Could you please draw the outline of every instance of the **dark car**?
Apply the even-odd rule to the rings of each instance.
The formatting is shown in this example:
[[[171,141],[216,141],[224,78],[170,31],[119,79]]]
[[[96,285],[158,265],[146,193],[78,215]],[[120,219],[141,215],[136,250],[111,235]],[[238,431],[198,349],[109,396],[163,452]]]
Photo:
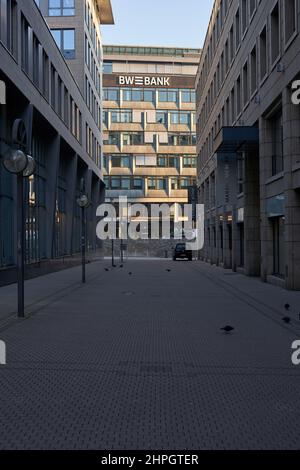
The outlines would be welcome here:
[[[187,259],[190,261],[192,261],[192,251],[186,249],[186,244],[184,243],[178,243],[175,248],[174,251],[173,256],[173,260],[175,261],[178,259]]]

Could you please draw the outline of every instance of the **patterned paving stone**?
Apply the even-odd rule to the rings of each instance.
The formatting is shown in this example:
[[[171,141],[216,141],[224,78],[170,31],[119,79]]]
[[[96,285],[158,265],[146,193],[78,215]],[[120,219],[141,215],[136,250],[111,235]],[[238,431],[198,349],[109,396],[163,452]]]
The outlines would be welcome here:
[[[85,287],[68,289],[65,296],[52,296],[44,305],[40,298],[39,309],[30,318],[10,325],[1,331],[0,338],[7,342],[7,366],[0,366],[0,449],[275,449],[298,449],[300,445],[300,368],[291,365],[291,342],[300,338],[300,326],[295,319],[290,327],[283,324],[278,309],[288,294],[282,290],[262,284],[258,281],[232,276],[225,278],[220,271],[199,263],[169,263],[171,273],[166,272],[166,261],[132,261],[122,270],[112,270],[104,275],[102,266],[97,273],[95,268]],[[233,324],[236,330],[230,335],[223,334],[219,328],[227,323]],[[292,293],[291,305],[300,309],[300,294]],[[47,277],[38,279],[44,292]]]

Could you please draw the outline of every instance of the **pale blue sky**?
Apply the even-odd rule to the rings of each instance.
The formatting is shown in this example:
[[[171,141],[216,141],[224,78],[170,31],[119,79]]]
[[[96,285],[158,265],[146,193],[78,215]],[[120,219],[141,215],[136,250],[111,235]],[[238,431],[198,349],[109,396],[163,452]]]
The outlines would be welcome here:
[[[202,48],[214,0],[111,0],[115,21],[115,26],[102,26],[102,31],[104,44],[146,45],[161,46],[194,47]]]

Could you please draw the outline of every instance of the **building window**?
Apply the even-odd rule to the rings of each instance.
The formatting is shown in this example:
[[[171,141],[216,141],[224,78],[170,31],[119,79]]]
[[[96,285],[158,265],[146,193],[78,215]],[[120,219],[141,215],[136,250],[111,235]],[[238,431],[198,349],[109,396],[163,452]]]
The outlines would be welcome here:
[[[190,120],[190,116],[189,113],[183,112],[176,112],[172,111],[170,112],[171,120],[171,124],[183,124],[188,125]]]
[[[103,92],[104,94],[104,100],[107,101],[118,101],[119,99],[119,90],[115,88],[104,88]]]
[[[143,179],[141,178],[134,177],[133,180],[133,189],[138,190],[142,190],[143,188]]]
[[[186,189],[193,185],[195,182],[193,178],[187,177],[182,177],[184,178],[180,178],[180,189]]]
[[[284,241],[285,221],[284,217],[276,217],[271,220],[272,227],[273,243],[273,275],[284,278],[285,251]]]
[[[271,127],[272,149],[272,174],[273,176],[283,171],[284,168],[283,163],[283,132],[282,115],[282,111],[281,111],[271,118],[270,123]]]
[[[236,106],[237,118],[240,115],[241,111],[241,80],[239,76],[236,83]]]
[[[251,63],[251,94],[252,94],[256,91],[257,87],[257,59],[256,46],[252,49],[250,57]]]
[[[284,5],[284,25],[285,43],[287,44],[294,35],[296,31],[296,23],[297,13],[296,0],[285,0]]]
[[[250,0],[249,3],[249,7],[250,19],[251,19],[255,11],[256,7],[256,0]]]
[[[165,178],[161,178],[152,177],[148,178],[148,190],[166,190],[167,186],[167,181]]]
[[[238,154],[237,167],[238,187],[238,194],[242,194],[244,191],[244,185],[245,165],[245,158],[244,153],[240,153]]]
[[[111,74],[112,72],[113,67],[111,62],[105,62],[103,65],[103,73],[106,74]]]
[[[185,103],[194,103],[196,100],[196,96],[195,91],[189,90],[181,90],[181,101]]]
[[[126,190],[130,190],[131,188],[131,182],[130,177],[118,177],[112,176],[110,180],[110,188],[113,190],[121,190],[119,189]]]
[[[129,88],[127,89],[123,89],[123,101],[144,102],[153,102],[154,100],[154,90],[150,89],[136,88]]]
[[[184,156],[183,159],[183,168],[196,168],[196,158],[194,157],[188,156]]]
[[[144,143],[144,137],[142,132],[129,132],[127,133],[123,133],[123,145],[143,145]]]
[[[243,68],[243,102],[244,106],[246,106],[248,102],[249,98],[249,92],[248,73],[248,63],[246,62]]]
[[[75,0],[49,0],[49,16],[74,16],[75,14]]]
[[[277,3],[271,13],[271,39],[270,43],[271,45],[271,63],[273,64],[278,58],[280,54],[280,28],[279,7],[279,3]]]
[[[120,135],[119,132],[109,132],[107,139],[103,142],[107,145],[114,145],[119,146],[120,139]]]
[[[111,110],[111,122],[114,123],[132,123],[132,111],[130,110]]]
[[[73,29],[52,29],[51,32],[59,49],[60,49],[62,53],[66,59],[74,59],[75,57],[75,30]]]
[[[117,168],[130,168],[130,158],[131,157],[122,155],[123,156],[117,156],[113,155],[111,158],[111,163],[112,167]]]
[[[135,158],[136,167],[156,167],[157,165],[157,159],[156,155],[137,155]]]
[[[1,41],[10,52],[12,54],[16,57],[17,51],[17,36],[18,32],[17,23],[17,3],[13,0],[4,0],[2,3],[2,8],[0,4],[0,10],[3,9],[1,13],[2,19],[1,17],[0,38]]]
[[[175,102],[175,104],[178,100],[178,90],[164,89],[160,89],[158,93],[158,98],[160,102]]]
[[[157,111],[156,114],[156,122],[163,125],[167,126],[168,122],[168,112],[166,111]]]
[[[179,162],[179,158],[178,156],[162,155],[158,155],[157,160],[157,167],[164,168],[174,168],[178,170],[179,170],[180,166]]]
[[[196,134],[190,134],[179,133],[175,134],[170,134],[169,136],[168,143],[164,144],[160,144],[162,145],[181,146],[195,146],[196,144]]]
[[[238,8],[235,18],[235,45],[236,45],[235,49],[237,50],[239,48],[240,44],[240,15],[239,10]]]
[[[242,8],[241,10],[242,18],[242,35],[244,35],[248,25],[248,0],[241,0],[241,4]]]
[[[267,73],[267,35],[266,26],[265,26],[262,31],[260,35],[259,41],[260,47],[259,55],[260,57],[260,80],[263,80]]]

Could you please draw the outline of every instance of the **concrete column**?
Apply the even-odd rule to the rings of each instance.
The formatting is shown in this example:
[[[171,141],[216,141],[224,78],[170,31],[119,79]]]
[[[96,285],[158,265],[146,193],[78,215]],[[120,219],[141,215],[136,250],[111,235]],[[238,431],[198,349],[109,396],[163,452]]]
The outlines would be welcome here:
[[[245,210],[245,274],[251,276],[260,276],[260,207],[259,166],[259,151],[258,147],[256,151],[253,150],[245,152],[245,173],[244,188]]]
[[[285,207],[285,251],[286,255],[285,272],[285,282],[288,289],[300,290],[300,190],[296,191],[293,187],[293,168],[299,158],[299,150],[300,140],[299,136],[300,122],[300,115],[299,106],[294,105],[291,100],[291,93],[289,88],[285,88],[282,94],[283,110],[283,131],[284,177]]]

